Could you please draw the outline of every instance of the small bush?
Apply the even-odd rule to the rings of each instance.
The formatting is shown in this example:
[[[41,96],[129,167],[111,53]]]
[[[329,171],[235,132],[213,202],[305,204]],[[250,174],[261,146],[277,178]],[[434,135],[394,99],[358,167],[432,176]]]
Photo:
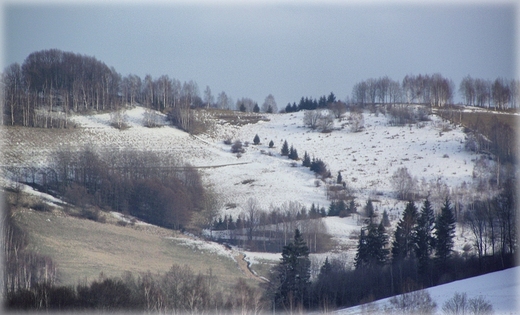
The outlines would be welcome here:
[[[476,314],[489,315],[493,313],[492,305],[483,298],[479,296],[478,298],[468,299],[466,293],[462,293],[456,292],[453,297],[446,301],[443,306],[442,309],[445,314],[453,315],[464,314]]]
[[[147,108],[143,114],[143,125],[146,127],[150,128],[154,128],[162,126],[161,122],[162,116],[161,118],[160,114],[155,111]]]
[[[385,307],[385,312],[391,314],[434,314],[437,306],[435,302],[431,298],[428,292],[424,290],[420,290],[407,293],[403,294],[399,296],[395,296],[389,300],[390,304]]]
[[[51,208],[45,201],[41,200],[36,203],[32,205],[32,209],[36,211],[43,212],[49,212],[52,210]]]
[[[244,149],[241,141],[237,140],[236,140],[232,146],[231,148],[231,152],[234,153],[244,153],[245,151],[245,149]]]
[[[79,217],[97,222],[104,223],[106,222],[106,218],[102,215],[101,216],[101,211],[96,207],[92,208],[83,208],[79,215]]]

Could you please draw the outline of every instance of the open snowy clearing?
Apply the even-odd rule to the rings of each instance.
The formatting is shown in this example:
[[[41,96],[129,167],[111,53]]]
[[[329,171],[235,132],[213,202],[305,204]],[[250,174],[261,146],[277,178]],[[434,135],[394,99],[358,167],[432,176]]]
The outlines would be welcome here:
[[[426,289],[432,299],[437,305],[437,310],[436,314],[443,314],[442,307],[447,300],[451,299],[456,292],[461,293],[466,293],[468,299],[477,298],[481,296],[491,304],[496,315],[507,314],[518,314],[520,311],[520,267],[515,267],[509,269],[449,283]],[[360,306],[339,310],[335,314],[348,315],[362,314],[363,307],[371,309],[376,308],[382,313],[385,305],[389,303],[390,297],[370,303],[364,307]]]

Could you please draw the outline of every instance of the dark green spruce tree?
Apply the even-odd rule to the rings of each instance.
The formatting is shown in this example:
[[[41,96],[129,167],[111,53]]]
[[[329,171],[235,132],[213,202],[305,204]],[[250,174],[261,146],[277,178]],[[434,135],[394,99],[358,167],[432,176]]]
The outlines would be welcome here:
[[[259,138],[258,134],[256,134],[253,140],[254,145],[256,145],[260,144],[260,136]]]
[[[357,207],[353,198],[349,203],[348,210],[349,213],[356,213],[357,211]]]
[[[360,233],[359,242],[358,240],[357,250],[355,258],[355,267],[356,269],[360,269],[364,268],[368,266],[370,261],[369,259],[368,248],[368,242],[367,229],[369,228],[362,228]]]
[[[338,216],[343,217],[347,216],[347,206],[344,200],[338,200],[336,203],[336,211]]]
[[[455,220],[450,201],[448,197],[447,197],[441,209],[441,213],[437,217],[435,224],[435,232],[434,232],[436,240],[435,249],[435,258],[441,271],[445,271],[447,267],[447,263],[451,256],[454,243],[455,227]]]
[[[370,224],[373,224],[373,219],[375,215],[375,213],[373,205],[372,200],[369,198],[366,203],[364,208],[365,214],[369,219]]]
[[[288,156],[289,154],[289,147],[287,141],[285,140],[282,146],[281,151],[281,155],[284,156]]]
[[[336,305],[336,299],[338,292],[337,278],[337,274],[333,265],[329,261],[327,257],[323,265],[321,266],[319,275],[314,283],[314,287],[313,290],[317,304],[325,309],[330,308],[334,308]]]
[[[389,252],[387,248],[388,240],[388,236],[381,220],[380,225],[371,224],[361,230],[361,233],[355,259],[355,265],[356,269],[370,268],[384,265],[387,261]]]
[[[292,311],[296,309],[309,306],[308,294],[310,287],[310,270],[309,249],[299,230],[295,229],[294,241],[283,247],[281,262],[276,269],[275,278],[272,282],[276,285],[274,298],[277,305],[288,311]]]
[[[330,204],[328,209],[327,216],[337,216],[338,214],[336,207],[336,201],[334,200],[332,200]]]
[[[388,227],[392,226],[391,225],[388,213],[385,209],[383,212],[383,214],[382,221],[385,228]]]
[[[306,167],[310,167],[311,165],[311,161],[310,157],[307,152],[308,151],[305,151],[304,156],[302,162],[302,166]]]
[[[392,243],[392,260],[395,262],[403,261],[405,259],[412,258],[414,253],[415,240],[415,234],[418,214],[417,209],[413,201],[409,201],[407,204],[403,213],[403,216],[398,223],[394,235],[394,239]]]
[[[435,247],[435,238],[433,233],[435,221],[435,215],[431,204],[428,197],[424,202],[418,217],[415,232],[415,252],[418,262],[418,273],[424,285],[431,285],[431,281],[427,281],[432,277],[428,277],[431,272],[431,256]]]
[[[298,154],[296,149],[291,145],[288,156],[289,159],[296,160],[298,159]]]

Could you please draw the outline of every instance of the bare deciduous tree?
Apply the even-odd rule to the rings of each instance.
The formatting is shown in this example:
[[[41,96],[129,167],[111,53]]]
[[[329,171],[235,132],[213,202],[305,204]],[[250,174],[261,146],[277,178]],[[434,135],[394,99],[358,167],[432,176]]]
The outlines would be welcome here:
[[[315,129],[317,128],[320,115],[320,114],[318,111],[314,110],[309,110],[304,113],[303,121],[305,126],[307,126],[311,128],[311,129]]]
[[[233,102],[231,98],[223,91],[217,96],[217,107],[220,109],[229,109],[233,106]]]
[[[214,96],[212,94],[211,90],[209,86],[206,86],[206,88],[204,92],[204,104],[206,108],[212,107],[213,105],[214,100]]]
[[[268,112],[273,113],[277,113],[278,111],[278,109],[277,104],[273,95],[271,94],[269,94],[262,105],[262,111],[268,113]]]
[[[350,128],[351,132],[357,132],[361,131],[364,127],[364,118],[362,113],[354,112],[352,112],[349,117],[348,119],[350,123]]]
[[[248,239],[251,241],[253,238],[253,234],[254,232],[258,226],[259,221],[260,217],[260,212],[262,212],[257,200],[253,198],[249,198],[246,203],[245,212],[245,216],[248,222],[247,223],[247,231]]]
[[[408,171],[407,167],[399,167],[394,173],[391,178],[392,187],[393,186],[397,193],[397,197],[402,200],[411,200],[414,194],[416,187],[417,183],[417,179],[413,177]]]
[[[399,295],[401,296],[395,296],[389,300],[390,304],[384,307],[387,314],[434,314],[437,307],[436,303],[432,300],[427,290],[419,290]]]
[[[118,129],[123,129],[127,127],[126,123],[128,118],[126,114],[126,108],[124,107],[120,107],[119,109],[112,112],[110,112],[110,122],[112,126]]]
[[[304,125],[312,129],[318,129],[321,131],[330,131],[333,125],[334,117],[331,111],[327,109],[323,110],[309,110],[304,113],[303,121]]]
[[[143,114],[143,125],[150,128],[159,127],[161,124],[161,119],[162,117],[154,110],[147,108]]]
[[[450,315],[464,315],[462,314],[488,315],[493,314],[492,306],[486,301],[481,297],[469,299],[468,298],[466,293],[462,293],[456,292],[453,297],[448,300],[443,304],[442,309],[445,314]]]
[[[347,105],[344,103],[340,101],[335,101],[337,102],[330,103],[328,104],[328,108],[334,115],[334,117],[338,119],[341,118],[346,111],[347,109]]]

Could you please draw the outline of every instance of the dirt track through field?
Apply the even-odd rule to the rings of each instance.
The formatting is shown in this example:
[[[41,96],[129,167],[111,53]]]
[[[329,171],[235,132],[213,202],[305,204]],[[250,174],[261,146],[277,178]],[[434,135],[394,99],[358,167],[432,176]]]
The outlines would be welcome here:
[[[264,278],[260,277],[253,273],[250,269],[246,260],[245,262],[245,255],[242,253],[240,253],[234,257],[237,262],[239,267],[246,276],[247,277],[254,280],[261,282],[266,282],[268,281]]]

